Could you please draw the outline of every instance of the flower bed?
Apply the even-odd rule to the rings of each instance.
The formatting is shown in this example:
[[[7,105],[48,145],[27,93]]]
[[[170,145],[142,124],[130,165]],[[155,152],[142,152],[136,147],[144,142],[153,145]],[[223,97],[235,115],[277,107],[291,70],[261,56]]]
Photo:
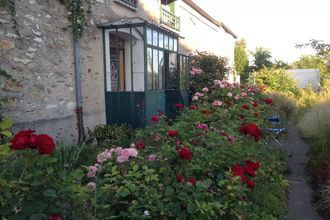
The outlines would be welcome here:
[[[32,150],[7,151],[6,155],[1,154],[0,169],[8,166],[8,170],[19,167],[16,175],[7,175],[1,170],[1,180],[9,181],[3,185],[11,189],[10,194],[2,193],[0,195],[6,199],[0,210],[7,210],[3,216],[9,218],[19,214],[26,218],[36,214],[44,216],[59,215],[66,219],[109,219],[113,218],[124,219],[141,219],[145,218],[158,219],[265,219],[282,218],[285,214],[287,180],[282,175],[285,168],[285,154],[282,150],[270,148],[267,144],[268,138],[262,131],[265,122],[264,118],[275,110],[274,104],[262,94],[260,89],[253,87],[245,88],[239,85],[216,80],[212,88],[205,88],[193,96],[193,105],[185,107],[177,104],[177,109],[181,114],[174,123],[169,123],[164,115],[154,115],[151,119],[152,125],[144,129],[135,131],[134,142],[129,146],[110,146],[100,152],[95,158],[95,162],[84,168],[68,168],[64,165],[59,164],[59,155],[56,149],[51,155],[40,155]],[[24,165],[15,166],[4,158],[10,158]],[[36,204],[43,203],[52,205],[44,205],[38,209],[31,199],[37,200]],[[15,188],[12,181],[26,188]],[[32,175],[28,176],[22,167],[26,167]],[[28,164],[32,157],[34,163]],[[82,170],[86,173],[82,177]]]

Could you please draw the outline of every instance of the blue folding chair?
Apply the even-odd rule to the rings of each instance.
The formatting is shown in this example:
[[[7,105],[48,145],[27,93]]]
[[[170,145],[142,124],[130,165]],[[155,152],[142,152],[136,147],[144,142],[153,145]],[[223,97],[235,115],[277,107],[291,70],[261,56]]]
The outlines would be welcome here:
[[[276,141],[281,147],[283,145],[278,141],[277,137],[278,135],[286,130],[286,128],[281,127],[281,123],[280,118],[277,114],[276,116],[270,116],[265,119],[269,122],[268,124],[272,127],[266,128],[264,128],[265,131],[271,134],[272,139]]]

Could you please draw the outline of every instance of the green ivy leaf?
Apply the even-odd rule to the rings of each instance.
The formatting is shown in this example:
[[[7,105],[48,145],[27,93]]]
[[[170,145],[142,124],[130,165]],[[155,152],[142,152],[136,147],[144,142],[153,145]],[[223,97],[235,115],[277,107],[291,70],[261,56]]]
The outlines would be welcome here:
[[[10,118],[4,118],[0,123],[0,130],[5,130],[11,127],[12,127],[12,119]]]

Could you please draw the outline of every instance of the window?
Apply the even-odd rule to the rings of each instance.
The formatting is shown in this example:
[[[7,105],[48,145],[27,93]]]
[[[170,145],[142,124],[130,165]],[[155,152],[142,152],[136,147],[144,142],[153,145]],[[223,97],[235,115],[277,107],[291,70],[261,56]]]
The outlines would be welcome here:
[[[173,50],[174,48],[173,42],[173,38],[169,37],[169,50]]]
[[[148,28],[147,31],[147,42],[148,44],[152,44],[152,30]]]
[[[136,7],[137,7],[137,0],[120,0],[123,2],[131,6]]]
[[[189,88],[189,57],[184,55],[180,55],[179,62],[180,60],[180,90],[188,90]]]
[[[152,31],[153,35],[153,44],[154,46],[158,46],[158,32],[154,30]]]
[[[169,49],[168,38],[168,37],[166,34],[164,37],[164,47],[165,49]]]
[[[148,90],[152,90],[153,88],[153,69],[152,54],[153,56],[152,50],[153,49],[149,48],[147,50],[147,71],[148,83],[147,88],[148,86]]]
[[[163,39],[164,35],[161,33],[159,33],[159,47],[162,48],[164,47],[164,37]]]

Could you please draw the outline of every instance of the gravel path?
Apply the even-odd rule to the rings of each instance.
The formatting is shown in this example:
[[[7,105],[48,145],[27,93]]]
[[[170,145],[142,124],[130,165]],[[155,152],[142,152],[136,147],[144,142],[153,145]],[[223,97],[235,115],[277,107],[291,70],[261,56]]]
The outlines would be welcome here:
[[[293,123],[294,122],[289,122],[287,126],[287,131],[288,135],[283,145],[287,148],[290,157],[289,158],[288,163],[290,171],[288,177],[290,185],[288,199],[288,209],[287,220],[323,220],[317,213],[312,205],[311,201],[312,197],[312,189],[308,186],[307,181],[308,176],[305,170],[305,165],[308,159],[306,154],[308,150],[308,146],[299,136],[296,128]]]

